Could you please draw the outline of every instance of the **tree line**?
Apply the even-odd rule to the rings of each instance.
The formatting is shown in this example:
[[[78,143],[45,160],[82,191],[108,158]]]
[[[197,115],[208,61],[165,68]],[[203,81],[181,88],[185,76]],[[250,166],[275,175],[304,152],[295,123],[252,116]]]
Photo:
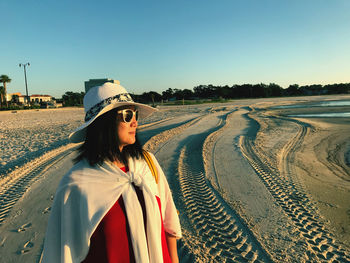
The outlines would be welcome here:
[[[277,84],[273,83],[267,84],[261,83],[259,84],[250,84],[234,85],[230,86],[200,85],[193,88],[193,91],[188,89],[180,90],[182,89],[173,89],[169,88],[161,93],[161,94],[154,91],[145,92],[140,95],[133,95],[134,100],[143,103],[158,103],[162,101],[165,102],[173,100],[183,100],[228,99],[255,98],[277,97],[290,96],[305,96],[316,95],[339,94],[350,93],[350,83],[333,84],[323,85],[317,84],[300,86],[297,84],[290,85],[286,90]]]
[[[153,91],[145,92],[141,94],[130,94],[136,102],[157,104],[157,103],[181,100],[222,100],[248,98],[262,98],[271,97],[294,96],[326,95],[333,94],[341,94],[350,93],[350,83],[346,83],[322,85],[318,84],[300,86],[297,84],[290,85],[288,88],[284,89],[277,84],[273,83],[267,84],[262,83],[258,84],[243,84],[241,85],[235,84],[231,86],[225,85],[226,86],[206,85],[200,85],[193,88],[193,90],[187,89],[174,89],[170,88],[160,93]],[[79,106],[83,104],[84,92],[76,92],[68,91],[56,102],[62,102],[64,106]],[[8,107],[8,102],[6,98],[7,91],[6,84],[11,82],[11,79],[6,75],[0,75],[0,83],[3,83],[0,87],[0,103],[1,107]]]
[[[201,85],[194,87],[193,90],[187,89],[174,89],[170,88],[160,93],[153,91],[145,92],[141,94],[131,94],[132,98],[137,102],[151,104],[180,100],[222,100],[248,98],[263,98],[272,97],[295,96],[325,95],[350,93],[350,83],[346,83],[322,85],[318,84],[300,86],[297,84],[290,85],[288,88],[284,89],[277,84],[273,83],[267,84],[261,83],[259,84],[246,84],[229,86]],[[63,106],[73,106],[82,105],[83,103],[84,92],[74,92],[68,91],[62,97]]]

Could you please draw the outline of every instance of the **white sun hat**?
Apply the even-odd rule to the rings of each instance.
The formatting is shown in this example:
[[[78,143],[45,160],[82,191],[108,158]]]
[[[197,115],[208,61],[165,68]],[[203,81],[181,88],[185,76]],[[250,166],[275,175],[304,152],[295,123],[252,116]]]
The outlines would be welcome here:
[[[144,118],[149,115],[158,110],[148,105],[139,103],[135,103],[132,99],[130,95],[125,88],[118,84],[108,82],[100,86],[97,86],[92,88],[85,94],[83,102],[85,111],[85,123],[74,131],[69,136],[70,141],[74,143],[79,143],[85,140],[86,132],[87,127],[98,117],[107,112],[118,107],[129,105],[133,105],[138,109],[140,118]]]

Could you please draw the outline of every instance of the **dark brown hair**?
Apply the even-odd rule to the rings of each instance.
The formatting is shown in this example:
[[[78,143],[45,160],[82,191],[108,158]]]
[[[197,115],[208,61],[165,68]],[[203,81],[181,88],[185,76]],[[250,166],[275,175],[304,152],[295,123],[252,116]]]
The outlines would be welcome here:
[[[86,159],[92,167],[97,164],[101,165],[104,161],[108,160],[112,162],[117,161],[121,162],[125,165],[127,165],[127,160],[130,156],[138,159],[143,158],[142,147],[136,135],[136,140],[134,144],[124,146],[122,152],[120,152],[119,145],[119,140],[117,131],[117,127],[120,120],[117,117],[117,112],[120,108],[111,110],[100,116],[87,127],[85,142],[78,148],[78,156],[74,160],[75,164],[81,160]]]

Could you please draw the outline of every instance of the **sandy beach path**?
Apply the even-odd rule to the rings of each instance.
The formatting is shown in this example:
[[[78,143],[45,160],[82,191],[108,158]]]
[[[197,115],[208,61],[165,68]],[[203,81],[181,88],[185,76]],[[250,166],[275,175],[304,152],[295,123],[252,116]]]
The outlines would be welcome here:
[[[350,262],[349,239],[349,169],[349,120],[299,119],[287,117],[290,111],[294,113],[295,109],[287,111],[269,108],[276,105],[317,100],[313,98],[289,98],[242,100],[233,103],[164,107],[150,119],[141,123],[139,138],[146,148],[155,154],[167,177],[179,212],[184,236],[177,244],[181,263],[198,262]],[[0,113],[3,118],[1,122],[9,137],[3,137],[2,144],[9,146],[0,161],[12,167],[0,178],[0,263],[39,262],[51,204],[59,181],[72,165],[74,145],[66,144],[68,134],[81,120],[81,110],[66,109],[61,111],[45,111],[20,113],[15,115]],[[56,147],[44,152],[40,142],[56,142],[57,133],[60,139]],[[18,167],[12,162],[28,147],[28,154]],[[58,123],[38,122],[42,117],[54,119]],[[34,147],[42,150],[38,156],[29,151]],[[298,111],[312,112],[320,109],[306,108]],[[36,120],[34,127],[31,120]]]
[[[211,262],[230,262],[253,261],[258,260],[266,262],[270,262],[270,256],[262,247],[253,234],[240,217],[211,186],[205,176],[202,154],[203,143],[208,136],[224,125],[227,114],[231,113],[233,109],[222,107],[207,115],[186,129],[180,134],[174,137],[162,144],[155,150],[155,154],[168,177],[168,179],[174,194],[174,198],[181,213],[180,215],[185,235],[183,242],[187,243],[196,256],[196,261]]]
[[[324,119],[297,119],[302,122],[311,125],[311,131],[305,137],[304,142],[299,151],[295,155],[294,169],[299,176],[300,180],[307,190],[312,196],[320,211],[327,221],[332,223],[331,228],[339,240],[342,240],[350,249],[350,166],[346,159],[350,152],[350,119],[340,120],[333,120],[331,124]]]
[[[250,112],[245,106],[228,115],[225,125],[221,129],[209,136],[205,143],[204,150],[204,158],[206,161],[206,173],[213,183],[216,188],[230,205],[238,212],[266,250],[270,252],[276,261],[291,261],[291,257],[295,252],[296,248],[292,247],[288,237],[292,234],[286,217],[275,203],[273,198],[257,175],[251,165],[242,153],[240,147],[240,140],[241,136],[248,136],[254,140],[256,134],[259,126],[256,122],[251,120],[245,116]]]
[[[175,128],[183,125],[191,121],[200,116],[202,115],[200,114],[183,114],[185,115],[165,119],[165,120],[158,121],[154,123],[142,125],[138,130],[138,137],[141,143],[144,144],[154,136],[163,132],[171,130]]]
[[[296,249],[293,255],[299,262],[307,261],[318,262],[327,262],[334,260],[341,262],[350,262],[350,257],[348,251],[335,239],[333,234],[328,229],[318,211],[303,188],[299,183],[293,167],[294,157],[308,131],[308,125],[292,119],[280,118],[274,116],[265,118],[270,122],[270,127],[273,127],[272,122],[278,123],[277,127],[293,127],[294,133],[289,133],[290,137],[279,152],[277,160],[273,160],[270,155],[257,145],[252,139],[247,136],[243,136],[240,142],[242,152],[254,169],[259,177],[273,197],[276,203],[283,211],[289,220],[288,227],[292,227],[294,233],[289,236],[289,243],[293,244]],[[255,118],[260,119],[255,114]]]
[[[18,169],[9,174],[7,177],[1,179],[0,182],[1,187],[0,190],[0,224],[4,221],[17,201],[21,199],[25,194],[31,188],[32,184],[41,179],[45,176],[45,172],[52,166],[54,165],[73,151],[74,147],[73,145],[66,145],[49,152]]]
[[[72,145],[59,148],[43,157],[26,165],[26,169],[19,173],[17,179],[10,184],[6,191],[2,191],[0,195],[0,210],[3,216],[0,226],[0,250],[1,258],[7,260],[1,262],[11,263],[26,262],[39,262],[41,254],[44,236],[50,209],[57,186],[63,175],[69,170],[72,165],[73,150]]]

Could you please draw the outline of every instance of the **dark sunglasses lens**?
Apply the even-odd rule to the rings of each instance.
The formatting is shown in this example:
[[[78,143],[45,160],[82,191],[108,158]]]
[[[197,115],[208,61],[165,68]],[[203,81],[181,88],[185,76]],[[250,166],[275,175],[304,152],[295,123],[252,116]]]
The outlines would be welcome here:
[[[130,122],[132,120],[133,116],[133,112],[131,110],[127,110],[126,112],[125,110],[124,121],[126,122]]]
[[[135,113],[135,117],[137,121],[138,119],[138,111],[136,109]]]

